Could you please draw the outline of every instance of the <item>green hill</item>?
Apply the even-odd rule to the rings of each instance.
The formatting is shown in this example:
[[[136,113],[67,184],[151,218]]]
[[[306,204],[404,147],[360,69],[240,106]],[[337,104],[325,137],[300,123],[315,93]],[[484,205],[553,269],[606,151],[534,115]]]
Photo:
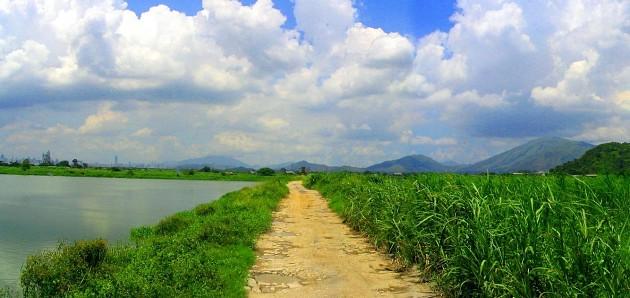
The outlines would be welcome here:
[[[373,165],[367,168],[368,171],[375,172],[395,173],[397,172],[404,173],[427,172],[445,172],[450,170],[451,168],[440,163],[424,155],[411,155],[396,160],[392,160]]]
[[[619,143],[613,142],[611,143],[601,144],[587,151],[581,158],[568,162],[553,169],[552,172],[560,173],[575,174],[630,174],[630,143]]]
[[[520,172],[524,171],[529,172],[545,171],[572,160],[580,157],[589,149],[594,146],[584,142],[573,141],[557,137],[545,137],[536,139],[502,153],[459,170],[460,172],[471,173],[494,172],[499,173]]]

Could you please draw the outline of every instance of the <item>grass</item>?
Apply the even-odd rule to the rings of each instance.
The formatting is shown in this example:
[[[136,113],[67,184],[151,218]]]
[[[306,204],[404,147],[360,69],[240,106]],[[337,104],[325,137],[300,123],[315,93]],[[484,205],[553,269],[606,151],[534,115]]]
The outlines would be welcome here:
[[[21,282],[25,296],[30,297],[93,297],[243,297],[247,294],[244,289],[249,269],[255,261],[254,244],[258,236],[270,228],[272,220],[272,211],[287,193],[286,179],[275,178],[260,185],[227,194],[215,202],[199,205],[195,209],[178,213],[162,220],[157,225],[136,228],[131,231],[132,245],[109,247],[104,240],[79,241],[72,244],[61,244],[58,249],[29,257],[21,274]]]
[[[174,169],[135,168],[131,169],[111,168],[77,168],[49,166],[33,166],[25,170],[20,167],[0,166],[0,174],[21,175],[56,176],[91,177],[123,178],[142,179],[172,179],[195,180],[243,181],[262,181],[269,180],[271,176],[265,176],[254,174],[239,172],[230,173],[228,172],[214,172],[192,171],[188,170],[182,171],[178,171]]]
[[[375,245],[394,255],[407,266],[416,265],[425,272],[425,278],[434,280],[442,292],[451,297],[629,297],[630,290],[630,177],[610,176],[584,179],[562,176],[472,176],[441,174],[425,174],[400,177],[380,175],[342,174],[313,174],[307,180],[307,186],[321,191],[329,200],[331,208],[341,215],[349,225],[367,235]]]

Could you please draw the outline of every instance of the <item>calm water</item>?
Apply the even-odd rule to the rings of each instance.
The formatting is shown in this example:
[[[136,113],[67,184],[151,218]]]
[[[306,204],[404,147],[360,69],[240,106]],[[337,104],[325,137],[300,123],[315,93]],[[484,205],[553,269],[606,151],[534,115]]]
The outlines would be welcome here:
[[[126,179],[0,175],[0,288],[7,286],[15,287],[18,281],[21,268],[27,256],[43,249],[56,247],[60,240],[103,238],[113,243],[127,240],[132,227],[156,223],[163,217],[179,211],[189,209],[201,203],[211,201],[228,192],[256,184],[251,182],[236,182]]]

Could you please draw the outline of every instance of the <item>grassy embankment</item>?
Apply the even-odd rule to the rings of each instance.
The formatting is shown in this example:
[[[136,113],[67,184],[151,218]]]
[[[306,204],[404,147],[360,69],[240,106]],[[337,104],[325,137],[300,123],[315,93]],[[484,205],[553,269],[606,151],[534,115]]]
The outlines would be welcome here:
[[[192,210],[178,213],[162,220],[156,226],[135,228],[131,233],[132,245],[108,247],[104,240],[79,241],[71,245],[62,245],[56,250],[29,257],[22,272],[21,283],[26,297],[46,297],[59,296],[82,297],[88,296],[105,297],[243,297],[248,271],[255,261],[254,244],[257,237],[271,227],[272,213],[278,203],[288,192],[285,178],[277,178],[257,186],[226,194],[215,202],[200,205]]]
[[[417,264],[427,277],[436,281],[440,289],[448,296],[503,297],[628,297],[630,290],[630,177],[613,176],[582,179],[562,176],[540,177],[437,175],[432,174],[398,177],[379,175],[336,174],[314,174],[307,179],[307,186],[321,191],[330,202],[330,206],[354,228],[368,235],[375,244],[393,254],[407,265]]]
[[[148,179],[173,179],[196,180],[246,181],[261,181],[268,180],[269,176],[263,176],[254,174],[238,172],[231,173],[221,172],[208,172],[183,170],[179,171],[172,169],[151,169],[135,168],[131,169],[111,168],[77,168],[49,166],[33,166],[25,170],[20,167],[0,166],[0,174],[23,175],[60,176],[87,177],[127,178]]]

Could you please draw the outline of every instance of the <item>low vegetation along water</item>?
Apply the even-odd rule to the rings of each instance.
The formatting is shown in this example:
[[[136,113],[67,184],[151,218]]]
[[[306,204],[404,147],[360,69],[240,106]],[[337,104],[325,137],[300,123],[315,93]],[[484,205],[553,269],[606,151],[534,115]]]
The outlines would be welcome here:
[[[60,240],[72,241],[79,239],[103,238],[112,243],[128,240],[130,228],[158,222],[161,218],[174,212],[191,208],[199,204],[218,198],[224,194],[254,184],[253,182],[185,181],[63,177],[21,176],[0,175],[0,288],[17,285],[21,268],[24,264],[28,255],[36,253],[43,249],[56,247]]]
[[[131,243],[124,245],[111,245],[101,240],[84,240],[62,246],[55,250],[29,257],[20,277],[25,296],[32,297],[204,297],[234,297],[245,296],[244,288],[248,271],[255,261],[254,244],[258,236],[271,227],[272,211],[288,192],[284,178],[268,180],[262,184],[226,194],[217,201],[198,205],[192,210],[179,212],[164,218],[155,225],[135,228],[131,233]]]
[[[436,175],[426,174],[401,177],[378,175],[342,174],[317,174],[309,177],[307,186],[320,190],[329,200],[331,208],[343,216],[352,227],[368,235],[375,244],[393,254],[406,264],[419,266],[426,278],[436,280],[442,292],[449,296],[500,297],[628,297],[630,290],[630,177],[615,176],[585,177],[557,176],[543,177]]]

